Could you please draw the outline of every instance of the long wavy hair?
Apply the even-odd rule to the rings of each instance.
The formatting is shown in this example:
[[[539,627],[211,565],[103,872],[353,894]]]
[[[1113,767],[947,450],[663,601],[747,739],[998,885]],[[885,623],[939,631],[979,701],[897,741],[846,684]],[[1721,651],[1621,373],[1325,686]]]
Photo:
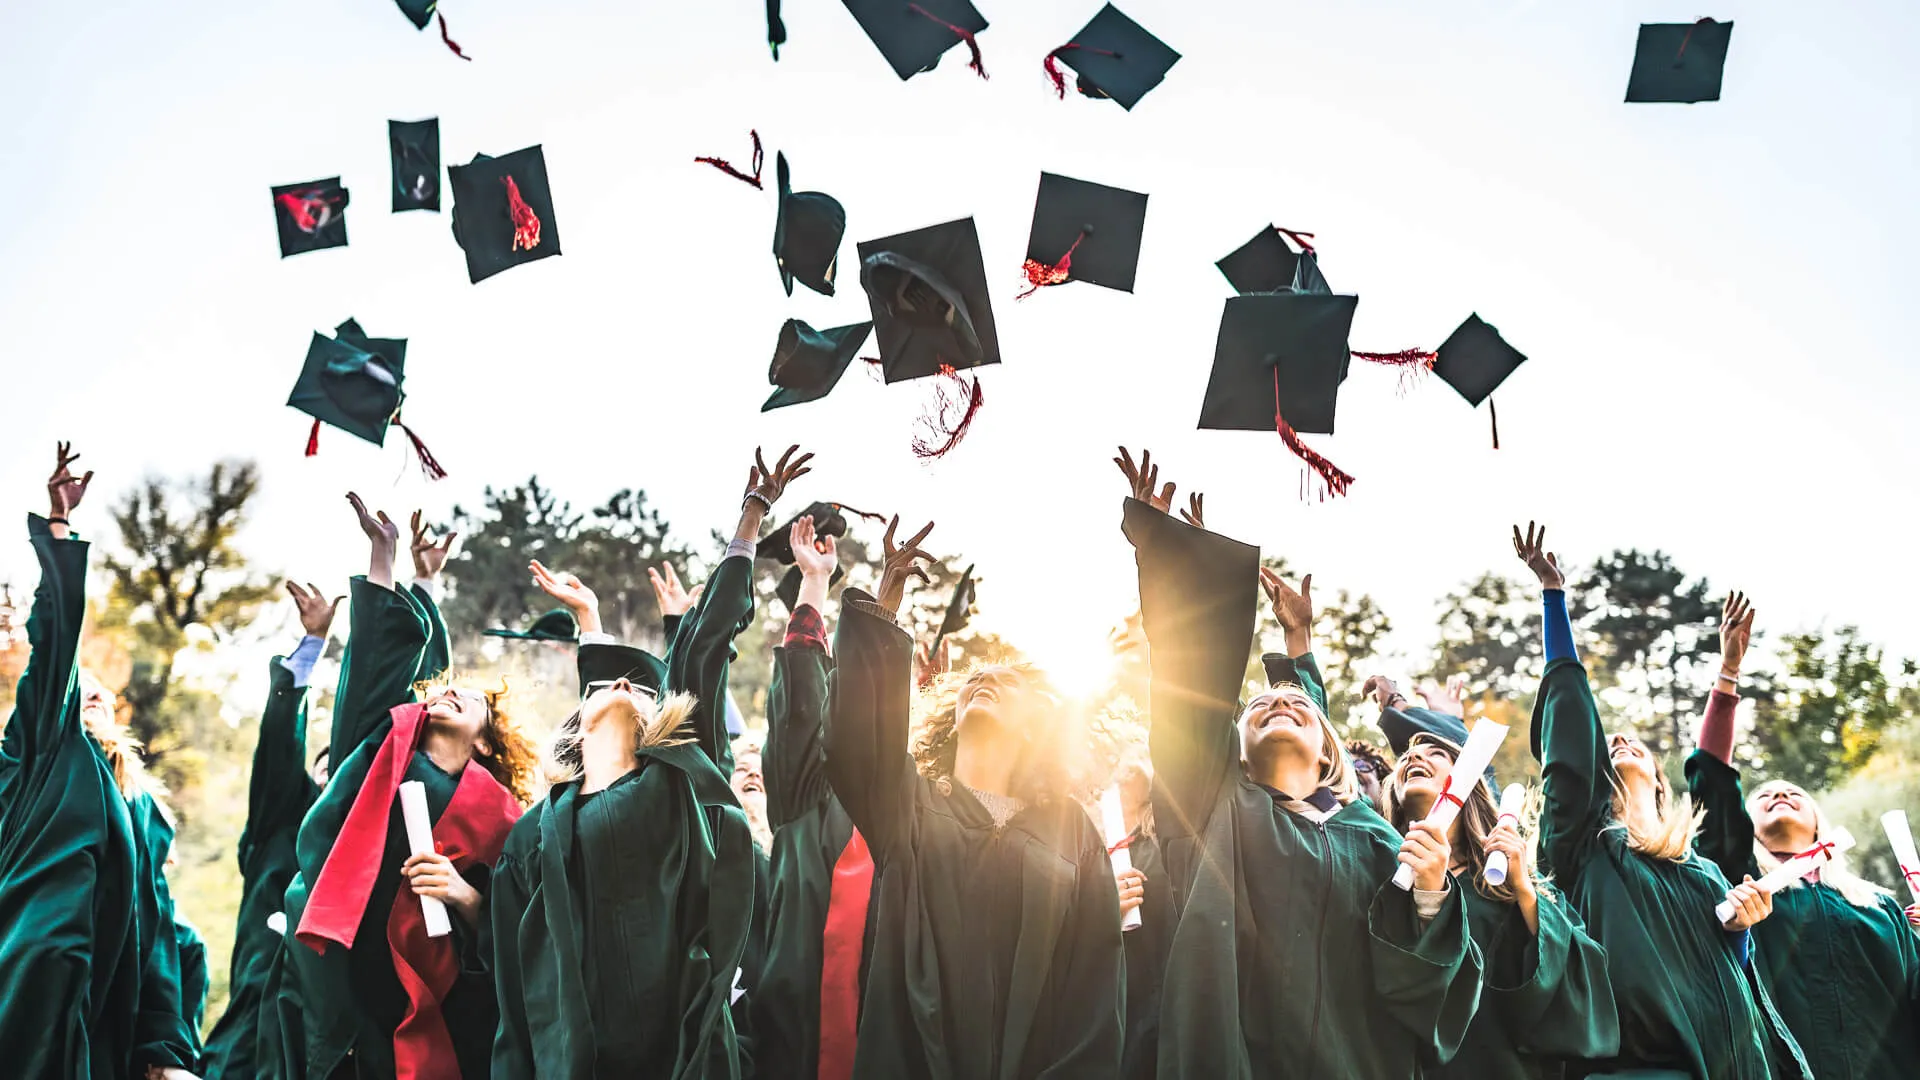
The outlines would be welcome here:
[[[1512,882],[1517,874],[1534,872],[1534,844],[1525,844],[1525,865],[1509,868],[1507,879],[1499,886],[1492,886],[1485,881],[1486,840],[1498,824],[1498,810],[1485,782],[1475,784],[1456,820],[1461,835],[1453,850],[1474,888],[1488,898],[1511,904],[1519,898]],[[1401,773],[1410,754],[1402,754],[1399,761],[1381,785],[1382,814],[1403,836],[1415,823],[1403,801]],[[1414,736],[1408,750],[1425,743],[1438,747],[1454,762],[1461,750],[1450,741],[1422,733]]]
[[[523,806],[533,802],[541,757],[539,746],[520,728],[511,711],[512,699],[510,685],[502,677],[494,688],[476,687],[484,697],[486,712],[480,735],[491,747],[485,754],[476,749],[472,756],[495,780],[508,789]],[[456,673],[450,671],[415,685],[416,697],[424,699],[433,687],[458,685],[466,681]],[[329,768],[339,764],[329,761]]]
[[[694,741],[688,729],[696,703],[694,696],[682,693],[673,695],[655,704],[652,709],[637,710],[634,719],[635,749],[681,745]],[[544,773],[548,782],[555,785],[580,780],[584,774],[583,747],[586,734],[581,711],[577,708],[553,733],[543,761]]]
[[[1820,883],[1831,887],[1850,903],[1857,907],[1871,909],[1877,907],[1883,897],[1892,896],[1889,891],[1852,873],[1842,852],[1835,849],[1819,872]],[[1795,791],[1812,808],[1815,820],[1815,843],[1833,835],[1833,825],[1818,803],[1803,788],[1786,781],[1776,780],[1761,784],[1746,800],[1746,807],[1750,816],[1758,809],[1760,798],[1771,789],[1784,787]],[[1764,874],[1778,867],[1782,862],[1768,850],[1756,835],[1753,852],[1759,871]],[[1794,888],[1809,884],[1807,879],[1797,879],[1786,887]]]
[[[89,673],[83,671],[80,675],[77,707],[81,708],[84,728],[106,763],[123,798],[130,800],[143,793],[152,799],[160,815],[170,826],[175,824],[175,817],[165,798],[169,793],[164,783],[151,773],[145,765],[143,744],[118,717],[120,705],[118,697]],[[107,716],[83,707],[86,696],[96,690],[113,703]]]
[[[964,689],[974,677],[990,673],[1012,680],[1024,691],[1042,694],[1054,706],[1047,722],[1028,729],[1029,744],[1010,794],[1032,805],[1050,805],[1061,799],[1093,799],[1109,783],[1119,752],[1102,723],[1068,707],[1041,669],[1027,661],[981,665],[964,672],[948,672],[934,678],[916,697],[910,751],[919,774],[950,792],[958,749],[958,706]]]
[[[1606,774],[1612,790],[1611,806],[1612,822],[1607,828],[1620,830],[1626,834],[1631,849],[1650,858],[1678,863],[1686,861],[1692,854],[1694,839],[1704,822],[1704,811],[1695,811],[1690,795],[1674,796],[1671,786],[1658,760],[1653,759],[1656,822],[1653,828],[1643,831],[1630,824],[1628,792],[1624,782],[1609,761]]]

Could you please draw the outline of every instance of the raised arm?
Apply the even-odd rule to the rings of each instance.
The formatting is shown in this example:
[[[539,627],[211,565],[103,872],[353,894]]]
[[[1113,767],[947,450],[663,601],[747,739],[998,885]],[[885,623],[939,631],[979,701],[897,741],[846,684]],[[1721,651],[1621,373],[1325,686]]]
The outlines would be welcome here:
[[[836,540],[831,536],[816,538],[813,518],[804,515],[792,527],[791,543],[803,578],[782,646],[775,650],[774,667],[767,702],[768,729],[763,755],[769,823],[776,830],[816,807],[831,794],[825,771],[824,727],[831,662],[828,656],[824,612],[832,572],[837,564]]]
[[[1531,748],[1543,771],[1543,808],[1540,824],[1540,862],[1547,874],[1564,878],[1577,872],[1611,815],[1610,761],[1595,699],[1575,651],[1565,592],[1565,579],[1555,555],[1544,550],[1545,529],[1530,524],[1524,538],[1517,525],[1512,531],[1516,555],[1534,572],[1542,588],[1546,663],[1532,718]]]
[[[445,676],[452,667],[450,634],[438,605],[439,579],[458,533],[450,531],[436,540],[419,510],[414,510],[410,523],[411,536],[410,551],[414,568],[414,580],[406,593],[417,603],[429,626],[429,640],[414,678],[416,684]]]
[[[1258,578],[1284,634],[1284,654],[1263,654],[1262,662],[1269,686],[1290,683],[1300,685],[1314,701],[1323,714],[1330,716],[1323,676],[1311,651],[1311,630],[1314,614],[1311,598],[1312,574],[1304,576],[1297,591],[1272,570],[1261,566]]]
[[[69,468],[79,455],[70,453],[70,444],[60,443],[57,452],[57,466],[48,483],[49,513],[45,518],[29,515],[28,534],[42,572],[28,621],[29,659],[16,688],[15,711],[6,731],[7,752],[18,764],[14,785],[43,786],[42,774],[56,744],[66,737],[84,737],[75,686],[77,681],[80,631],[84,620],[88,544],[70,537],[69,517],[78,507],[94,474],[90,471],[76,479]]]
[[[1124,448],[1118,462],[1134,493],[1123,505],[1123,531],[1135,548],[1143,627],[1149,648],[1151,733],[1156,798],[1169,812],[1155,816],[1162,838],[1198,833],[1239,756],[1234,717],[1253,640],[1259,550],[1175,519],[1166,512],[1174,490],[1171,482],[1157,491],[1158,471],[1144,451],[1138,467]]]
[[[302,587],[291,580],[285,586],[297,607],[304,632],[300,643],[285,657],[275,657],[269,665],[270,687],[259,730],[250,777],[248,817],[237,848],[243,879],[250,881],[257,873],[253,858],[259,846],[278,832],[295,830],[317,791],[306,767],[307,688],[314,665],[322,655],[334,616],[344,596],[329,601],[317,586]]]
[[[1735,592],[1725,602],[1720,634],[1722,665],[1696,737],[1696,749],[1685,762],[1685,775],[1695,808],[1705,814],[1694,850],[1720,868],[1730,882],[1739,882],[1746,875],[1759,873],[1753,853],[1754,825],[1745,805],[1739,772],[1732,762],[1736,715],[1739,699],[1736,692],[1740,669],[1751,638],[1755,612],[1745,595]]]
[[[877,862],[886,859],[909,820],[914,767],[909,753],[914,651],[911,635],[894,621],[909,577],[927,577],[915,563],[932,559],[920,546],[934,527],[931,522],[902,546],[895,543],[898,516],[889,523],[883,542],[885,560],[878,598],[847,588],[842,595],[842,608],[834,646],[835,666],[829,681],[826,768],[831,788],[867,842]]]
[[[349,634],[335,697],[329,753],[330,768],[338,775],[347,759],[384,722],[392,708],[412,700],[414,682],[421,671],[432,636],[431,618],[416,599],[394,588],[393,563],[398,541],[398,528],[383,511],[370,516],[357,494],[347,496],[370,543],[369,572],[351,581]]]

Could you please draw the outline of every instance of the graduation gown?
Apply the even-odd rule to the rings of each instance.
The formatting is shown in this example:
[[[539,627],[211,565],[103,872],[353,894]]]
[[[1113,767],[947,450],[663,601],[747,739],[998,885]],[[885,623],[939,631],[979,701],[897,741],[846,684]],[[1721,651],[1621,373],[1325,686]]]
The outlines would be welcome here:
[[[853,1075],[864,1080],[1015,1080],[1022,1078],[1113,1077],[1122,1057],[1123,958],[1116,888],[1101,835],[1078,804],[1067,798],[1025,808],[1002,827],[962,785],[937,783],[919,776],[908,751],[912,684],[911,636],[867,597],[848,591],[837,629],[829,706],[827,772],[833,791],[870,848],[878,878],[873,936]]]
[[[1821,1080],[1892,1080],[1920,1075],[1920,944],[1895,896],[1883,892],[1871,907],[1857,907],[1829,885],[1804,881],[1774,894],[1772,914],[1753,929],[1753,960],[1770,998]],[[1754,855],[1754,828],[1743,798],[1739,772],[1703,749],[1691,754],[1685,768],[1696,806],[1707,813],[1695,850],[1718,866],[1730,881],[1761,874]]]
[[[493,1080],[608,1080],[641,1076],[663,1080],[737,1080],[752,1073],[743,1002],[736,1007],[731,995],[746,959],[754,915],[754,847],[748,822],[728,783],[733,763],[723,715],[732,637],[752,618],[751,559],[739,555],[722,561],[693,613],[678,625],[667,659],[667,691],[695,694],[692,742],[642,748],[637,767],[601,792],[583,796],[578,781],[557,785],[513,829],[497,871],[490,901],[493,964],[502,1018],[492,1050]],[[581,646],[583,668],[596,647]]]
[[[1138,554],[1141,603],[1152,672],[1150,745],[1155,771],[1155,824],[1179,909],[1162,986],[1159,1057],[1161,1076],[1248,1079],[1278,1075],[1400,1080],[1419,1075],[1419,1061],[1448,1058],[1468,1027],[1478,999],[1481,961],[1469,935],[1461,889],[1450,888],[1435,918],[1421,926],[1411,893],[1392,886],[1401,838],[1363,799],[1343,806],[1321,823],[1289,810],[1243,774],[1236,706],[1252,641],[1258,550],[1198,529],[1129,498],[1123,525]],[[1285,671],[1325,708],[1325,693],[1313,657],[1305,655]]]
[[[296,872],[284,895],[289,933],[309,937],[308,907],[375,767],[391,765],[395,793],[367,819],[385,815],[384,839],[364,838],[379,847],[367,897],[348,946],[285,937],[274,962],[285,970],[269,975],[277,1018],[263,1026],[261,1051],[284,1076],[329,1080],[344,1067],[365,1077],[391,1077],[401,1069],[398,1046],[429,1055],[439,1068],[452,1059],[460,1077],[486,1077],[498,1010],[475,930],[451,911],[452,935],[428,940],[416,922],[420,904],[403,883],[398,869],[410,853],[397,796],[398,781],[422,782],[437,841],[458,829],[468,842],[447,848],[466,880],[485,896],[494,859],[519,808],[477,762],[457,776],[445,773],[416,745],[386,747],[403,720],[417,735],[425,720],[411,712],[414,683],[446,670],[446,632],[433,601],[422,590],[389,590],[356,576],[351,585],[350,637],[335,698],[330,780],[301,824],[295,842]],[[396,1042],[403,1023],[412,1021],[408,1031],[424,1040]],[[403,980],[395,953],[402,953],[413,973]],[[422,978],[431,986],[422,999],[417,984]],[[448,815],[457,798],[462,812]]]
[[[1633,851],[1611,815],[1610,753],[1585,671],[1576,660],[1560,659],[1547,665],[1532,717],[1532,746],[1543,767],[1544,804],[1539,835],[1540,864],[1605,949],[1619,1015],[1621,1042],[1619,1057],[1590,1066],[1596,1074],[1637,1069],[1707,1080],[1799,1080],[1812,1074],[1743,959],[1743,935],[1725,931],[1712,914],[1730,886],[1714,863],[1694,855],[1682,862],[1653,859]]]
[[[207,1037],[202,1066],[202,1080],[248,1080],[269,1071],[258,1063],[259,1022],[273,958],[282,937],[267,924],[272,915],[282,911],[285,892],[297,870],[295,839],[301,821],[319,791],[306,767],[307,694],[279,656],[269,663],[270,689],[262,717],[250,774],[248,817],[237,847],[243,890],[230,961],[227,1007]]]
[[[204,947],[200,951],[197,999],[190,998],[184,983],[180,933],[164,869],[176,832],[151,795],[141,791],[128,801],[138,847],[136,859],[136,937],[142,960],[141,994],[132,1067],[142,1073],[148,1065],[196,1070],[201,1047],[197,1014],[204,1007],[205,985]]]
[[[1136,828],[1127,838],[1131,865],[1146,876],[1140,926],[1123,933],[1125,964],[1125,1021],[1123,1063],[1120,1075],[1127,1080],[1152,1080],[1157,1075],[1161,986],[1175,922],[1173,892],[1157,837]]]
[[[790,634],[787,645],[776,649],[768,700],[768,730],[763,753],[768,812],[773,832],[767,959],[753,1009],[758,1075],[767,1080],[845,1080],[851,1073],[857,1036],[860,995],[869,943],[875,865],[865,842],[832,792],[826,774],[824,726],[832,661],[819,641],[799,641]]]
[[[99,1079],[129,1077],[140,1001],[143,958],[138,947],[136,907],[138,846],[129,809],[102,754],[84,729],[77,685],[79,639],[84,615],[88,545],[76,539],[55,540],[43,518],[29,518],[29,535],[42,572],[28,623],[30,658],[17,686],[15,710],[5,733],[6,795],[0,810],[0,1014],[0,1060],[9,1076]]]

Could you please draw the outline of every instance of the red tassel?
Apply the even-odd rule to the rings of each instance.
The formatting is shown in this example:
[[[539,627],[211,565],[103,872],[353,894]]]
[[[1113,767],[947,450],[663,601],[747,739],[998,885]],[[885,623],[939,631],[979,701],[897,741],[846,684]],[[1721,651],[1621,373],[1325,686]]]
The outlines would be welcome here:
[[[1024,261],[1023,270],[1030,286],[1017,296],[1016,300],[1023,300],[1042,287],[1064,284],[1070,278],[1072,254],[1087,235],[1083,230],[1076,238],[1067,251],[1057,262],[1051,265],[1043,264],[1031,258]]]
[[[1043,63],[1043,67],[1055,90],[1058,97],[1063,100],[1066,92],[1066,79],[1057,62],[1061,54],[1068,51],[1087,48],[1077,43],[1069,43],[1058,48],[1049,53]],[[1118,57],[1118,53],[1101,49],[1089,49],[1089,51],[1108,56]]]
[[[1495,451],[1500,450],[1497,422],[1497,410],[1490,394],[1487,400],[1489,410],[1492,433],[1492,446]]]
[[[414,451],[418,455],[422,470],[429,480],[445,479],[447,472],[437,461],[421,439],[402,422],[396,422],[408,439]]]
[[[887,520],[886,516],[875,513],[861,511],[844,504],[834,503],[833,507],[838,511],[853,515],[867,521],[880,522]]]
[[[1420,377],[1430,371],[1437,360],[1437,353],[1415,349],[1407,349],[1392,353],[1379,353],[1356,351],[1349,352],[1353,358],[1400,369],[1400,392],[1404,393],[1417,384]]]
[[[929,461],[941,458],[954,449],[967,433],[984,400],[980,381],[977,376],[970,380],[949,365],[942,364],[940,370],[941,384],[937,385],[935,409],[922,417],[923,432],[915,433],[913,449],[917,457]],[[945,380],[951,380],[957,393],[951,392]],[[957,419],[949,419],[957,407],[961,411]]]
[[[472,58],[463,52],[460,46],[450,38],[446,21],[443,14],[436,13],[441,39],[448,49],[460,58],[470,62]]]
[[[1712,17],[1702,17],[1687,29],[1675,58],[1674,66],[1679,67],[1682,61],[1694,29],[1700,26],[1716,24]]]
[[[709,164],[723,172],[752,186],[757,189],[763,189],[762,174],[764,157],[763,146],[756,129],[749,132],[753,143],[752,166],[753,171],[751,175],[741,172],[728,161],[715,157],[696,157],[694,162]]]
[[[958,36],[968,46],[971,55],[969,67],[983,79],[989,79],[988,73],[984,69],[982,55],[974,34],[937,17],[916,3],[909,3],[908,9],[944,26]]]
[[[321,428],[321,420],[315,419],[312,424],[305,450],[304,456],[309,458],[317,456],[319,448],[319,439]]]
[[[1288,448],[1318,475],[1327,492],[1323,497],[1339,497],[1346,493],[1355,479],[1306,445],[1297,432],[1284,419],[1280,412],[1278,371],[1276,367],[1274,374],[1275,399],[1276,403],[1275,420],[1276,430]],[[1306,494],[1303,488],[1302,497]]]
[[[1306,254],[1316,254],[1316,248],[1308,241],[1316,234],[1297,231],[1281,227],[1273,226],[1274,230],[1279,234],[1291,240]]]
[[[275,196],[276,202],[286,211],[293,222],[301,231],[310,234],[315,233],[331,220],[331,207],[334,201],[326,197],[320,189],[308,189],[300,191],[282,193]]]
[[[531,207],[525,202],[514,178],[509,175],[502,178],[507,190],[509,215],[514,227],[511,250],[532,250],[540,244],[542,223]]]

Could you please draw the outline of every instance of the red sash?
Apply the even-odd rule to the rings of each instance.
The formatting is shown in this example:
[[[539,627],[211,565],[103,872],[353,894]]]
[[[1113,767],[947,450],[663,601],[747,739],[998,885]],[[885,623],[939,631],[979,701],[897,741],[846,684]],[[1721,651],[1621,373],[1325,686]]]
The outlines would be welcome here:
[[[823,958],[820,989],[821,1008],[817,1080],[847,1080],[852,1076],[857,1039],[860,966],[863,955],[865,930],[875,867],[864,837],[856,829],[836,862],[831,880],[828,910],[823,935]]]

